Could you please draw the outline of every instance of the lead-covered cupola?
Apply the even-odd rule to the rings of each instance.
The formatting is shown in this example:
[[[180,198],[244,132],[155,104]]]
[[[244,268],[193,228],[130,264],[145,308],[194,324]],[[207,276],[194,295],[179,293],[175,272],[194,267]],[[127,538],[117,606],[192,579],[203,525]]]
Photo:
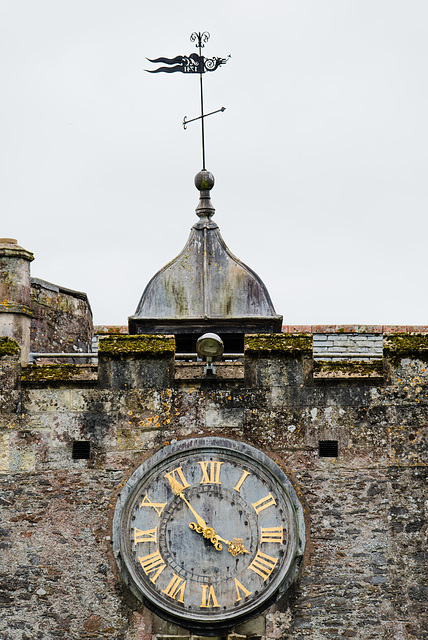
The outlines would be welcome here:
[[[193,226],[187,242],[180,254],[155,274],[145,288],[134,315],[129,318],[129,334],[167,333],[176,335],[177,351],[193,351],[198,337],[208,330],[220,335],[224,342],[226,351],[240,351],[243,347],[243,338],[246,333],[268,333],[281,331],[282,316],[277,315],[266,287],[258,275],[231,252],[223,240],[217,224],[212,220],[215,210],[211,202],[210,193],[214,185],[214,176],[204,169],[195,176],[195,185],[201,194],[196,212],[199,219]]]

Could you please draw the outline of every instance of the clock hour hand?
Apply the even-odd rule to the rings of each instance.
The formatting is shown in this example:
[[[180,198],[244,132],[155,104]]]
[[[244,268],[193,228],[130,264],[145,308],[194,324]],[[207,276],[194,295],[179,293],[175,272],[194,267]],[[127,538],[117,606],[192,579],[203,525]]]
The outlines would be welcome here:
[[[232,541],[227,540],[216,534],[217,539],[229,545],[228,546],[228,551],[234,556],[246,553],[250,552],[245,548],[243,539],[233,538]]]

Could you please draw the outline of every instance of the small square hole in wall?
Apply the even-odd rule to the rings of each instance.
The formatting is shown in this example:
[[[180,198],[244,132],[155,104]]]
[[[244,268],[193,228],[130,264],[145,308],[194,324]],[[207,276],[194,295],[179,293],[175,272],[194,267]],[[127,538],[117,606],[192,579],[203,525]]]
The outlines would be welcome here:
[[[73,441],[72,452],[72,459],[76,460],[83,459],[90,459],[91,447],[91,443],[88,441]]]
[[[334,440],[323,440],[319,442],[319,457],[338,457],[338,441]]]

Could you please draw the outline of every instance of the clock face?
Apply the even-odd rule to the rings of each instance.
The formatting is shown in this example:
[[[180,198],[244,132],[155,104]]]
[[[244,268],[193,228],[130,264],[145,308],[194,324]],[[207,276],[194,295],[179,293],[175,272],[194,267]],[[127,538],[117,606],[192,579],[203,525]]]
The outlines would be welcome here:
[[[304,527],[302,507],[292,486],[284,474],[272,460],[252,447],[234,441],[217,438],[205,438],[178,442],[162,450],[139,467],[128,481],[119,497],[113,523],[113,541],[115,557],[123,578],[137,597],[160,615],[185,627],[198,629],[217,628],[233,625],[258,612],[282,594],[296,575],[304,551]]]

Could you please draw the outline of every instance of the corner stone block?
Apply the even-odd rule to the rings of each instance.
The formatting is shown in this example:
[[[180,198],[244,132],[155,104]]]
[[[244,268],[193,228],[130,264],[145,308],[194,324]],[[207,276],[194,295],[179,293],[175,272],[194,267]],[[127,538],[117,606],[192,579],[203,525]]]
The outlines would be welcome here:
[[[100,339],[98,355],[99,359],[98,370],[98,381],[101,389],[115,389],[162,388],[170,387],[173,380],[174,372],[175,336],[161,335],[112,335]]]
[[[254,384],[264,387],[280,386],[298,386],[304,383],[308,375],[307,360],[312,364],[313,344],[313,335],[301,334],[254,334],[245,336],[245,373],[248,380],[252,380]]]
[[[0,473],[9,473],[9,461],[10,449],[9,444],[10,438],[9,433],[2,433],[0,436]]]
[[[21,370],[20,359],[21,350],[18,342],[8,337],[4,336],[0,338],[0,391],[10,391],[17,388]]]

